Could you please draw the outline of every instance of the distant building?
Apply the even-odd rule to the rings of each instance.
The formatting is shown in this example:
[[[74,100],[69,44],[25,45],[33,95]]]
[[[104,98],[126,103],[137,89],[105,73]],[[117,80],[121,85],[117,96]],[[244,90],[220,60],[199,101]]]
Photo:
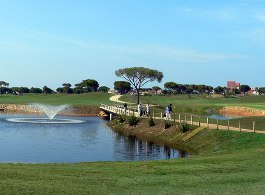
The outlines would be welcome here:
[[[235,81],[227,81],[227,88],[228,90],[239,89],[240,85],[241,84]]]

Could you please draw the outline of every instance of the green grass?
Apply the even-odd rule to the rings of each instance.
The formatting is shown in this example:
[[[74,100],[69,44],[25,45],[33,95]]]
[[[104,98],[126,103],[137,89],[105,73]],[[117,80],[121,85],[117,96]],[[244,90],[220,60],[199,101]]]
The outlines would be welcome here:
[[[180,140],[182,135],[178,133],[169,133],[170,130],[166,130],[156,129],[157,125],[151,130],[158,132],[158,139],[168,140],[173,143],[180,143],[183,147],[192,148],[197,155],[188,158],[157,161],[131,162],[102,162],[67,164],[0,164],[0,190],[1,194],[265,194],[264,184],[265,180],[265,135],[261,134],[236,132],[232,131],[203,130],[192,137],[186,142]],[[264,96],[255,96],[240,98],[201,98],[193,96],[191,100],[184,96],[175,96],[169,97],[153,96],[151,97],[144,97],[141,101],[164,106],[172,102],[175,107],[175,110],[190,111],[202,111],[208,107],[214,107],[218,108],[225,105],[247,106],[263,109],[265,100]],[[47,95],[41,95],[27,94],[24,96],[0,96],[0,103],[7,103],[24,104],[35,102],[53,104],[62,104],[98,106],[99,103],[109,103],[109,95],[97,93],[92,94],[72,95],[59,94]],[[253,118],[244,118],[241,123],[246,123],[250,122],[254,119],[263,125],[264,118],[260,117]],[[152,137],[151,132],[144,129],[139,129],[135,128],[134,132],[140,131],[148,136]],[[123,99],[130,99],[129,95]]]
[[[226,131],[210,130],[203,130],[190,139],[187,144],[196,149],[200,154],[188,158],[180,159],[156,161],[132,162],[101,162],[70,164],[0,164],[0,188],[1,194],[264,194],[265,170],[265,135]]]
[[[265,109],[265,96],[250,96],[230,98],[217,97],[192,95],[190,99],[187,95],[175,95],[169,96],[155,95],[150,96],[141,96],[139,100],[143,103],[148,103],[153,104],[160,105],[160,110],[163,110],[165,106],[171,103],[173,104],[173,108],[175,112],[180,113],[205,113],[207,109],[212,109],[217,111],[221,108],[225,106],[240,106],[259,109]],[[131,102],[136,102],[136,97],[127,95],[126,95],[122,97],[121,96],[121,100]]]
[[[53,104],[51,105],[69,104],[75,106],[99,106],[100,103],[104,103],[108,104],[112,103],[108,100],[111,96],[110,94],[102,93],[86,93],[84,94],[24,94],[23,96],[5,95],[0,95],[0,104],[21,104],[38,103]]]

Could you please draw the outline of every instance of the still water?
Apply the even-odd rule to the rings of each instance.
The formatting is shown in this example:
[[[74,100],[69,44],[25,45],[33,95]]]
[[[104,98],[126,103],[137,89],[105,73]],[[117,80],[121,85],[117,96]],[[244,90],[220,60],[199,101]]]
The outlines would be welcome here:
[[[223,115],[219,114],[209,114],[211,115],[206,115],[206,117],[215,119],[224,120],[228,120],[237,118],[241,118],[243,116],[228,114],[221,114]]]
[[[37,116],[8,115],[4,114],[0,114],[0,162],[25,163],[69,163],[82,162],[105,161],[133,161],[152,160],[176,158],[185,157],[189,155],[185,152],[170,148],[145,142],[133,137],[126,137],[115,132],[111,128],[106,125],[107,121],[97,117],[74,117],[56,116],[56,118],[65,118],[84,121],[84,123],[74,124],[47,124],[25,123],[15,123],[6,120],[10,118],[32,118]]]

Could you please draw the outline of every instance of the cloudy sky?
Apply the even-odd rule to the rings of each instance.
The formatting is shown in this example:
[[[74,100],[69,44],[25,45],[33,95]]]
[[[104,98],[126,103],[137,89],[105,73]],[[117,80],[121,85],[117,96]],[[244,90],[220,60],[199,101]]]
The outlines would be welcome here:
[[[164,78],[160,86],[165,82],[172,81],[184,84],[205,84],[215,86],[225,86],[227,80],[233,80],[252,86],[265,86],[264,74],[265,70],[265,2],[261,0],[224,0],[220,1],[202,0],[74,0],[0,0],[0,80],[10,83],[10,87],[16,86],[37,87],[47,86],[55,89],[65,83],[76,84],[85,79],[95,79],[101,84],[113,88],[113,81],[123,79],[115,77],[115,69],[136,66],[143,66],[164,72]],[[153,83],[148,86],[158,85]]]

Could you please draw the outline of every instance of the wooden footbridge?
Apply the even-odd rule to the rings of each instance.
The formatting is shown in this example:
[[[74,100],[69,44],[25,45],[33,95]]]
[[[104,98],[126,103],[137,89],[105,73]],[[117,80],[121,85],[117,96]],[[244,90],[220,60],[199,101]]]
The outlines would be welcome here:
[[[194,120],[195,116],[196,115],[186,115],[174,113],[172,114],[171,118],[167,119],[165,119],[162,112],[158,113],[156,113],[153,111],[150,116],[141,116],[141,118],[146,118],[153,117],[153,119],[162,120],[167,120],[176,122],[180,123],[184,123],[194,125],[201,127],[206,127],[204,128],[212,129],[229,130],[246,132],[261,133],[265,134],[265,131],[257,130],[256,129],[256,125],[254,120],[252,126],[254,128],[250,129],[242,128],[240,121],[239,120],[238,125],[237,127],[231,126],[229,120],[227,120],[227,125],[220,125],[218,119],[216,119],[216,123],[210,123],[210,122],[209,118],[206,118],[206,122],[201,122],[199,118],[199,120]],[[140,117],[137,111],[137,109],[132,107],[125,110],[123,106],[119,105],[112,106],[104,104],[100,104],[100,108],[104,113],[106,115],[110,116],[110,120],[111,120],[113,115],[123,115]]]
[[[125,111],[124,107],[119,105],[111,106],[104,104],[100,104],[100,109],[105,112],[105,114],[109,115],[112,114],[116,115],[123,114],[129,116],[137,116],[138,112],[137,114],[136,109],[131,108],[127,108]]]

